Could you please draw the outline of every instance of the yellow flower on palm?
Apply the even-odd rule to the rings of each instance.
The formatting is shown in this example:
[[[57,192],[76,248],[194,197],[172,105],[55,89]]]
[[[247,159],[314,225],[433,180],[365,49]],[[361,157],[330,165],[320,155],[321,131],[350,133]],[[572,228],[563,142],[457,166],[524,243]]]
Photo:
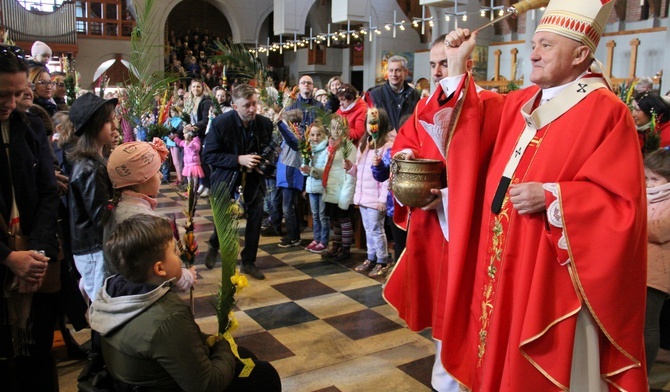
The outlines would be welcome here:
[[[240,293],[242,289],[248,286],[248,280],[246,276],[244,275],[240,275],[238,270],[234,275],[230,277],[232,283],[236,288],[236,293]]]

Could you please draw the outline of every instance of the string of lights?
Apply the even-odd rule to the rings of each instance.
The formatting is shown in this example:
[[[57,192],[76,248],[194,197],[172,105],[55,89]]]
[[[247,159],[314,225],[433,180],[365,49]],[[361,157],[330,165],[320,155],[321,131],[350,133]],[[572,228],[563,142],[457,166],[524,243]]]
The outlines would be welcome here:
[[[285,40],[283,35],[279,35],[279,42],[271,43],[269,38],[265,45],[257,44],[254,48],[248,49],[251,53],[259,55],[277,51],[281,54],[285,50],[296,50],[307,47],[312,50],[314,44],[320,45],[325,44],[329,48],[333,42],[345,41],[348,45],[351,39],[359,40],[363,36],[367,36],[368,40],[372,41],[373,37],[382,35],[382,30],[378,26],[374,26],[370,15],[367,27],[351,28],[351,21],[347,20],[347,27],[336,31],[331,30],[331,24],[327,24],[327,31],[322,33],[314,33],[311,27],[309,33],[299,38],[296,32],[291,39]],[[450,22],[453,18],[457,29],[459,20],[466,22],[470,16],[478,15],[482,18],[487,18],[492,21],[496,15],[501,16],[505,11],[505,5],[495,6],[494,0],[490,0],[490,5],[481,7],[479,11],[459,10],[458,2],[454,3],[453,11],[447,11],[442,14],[445,21]],[[416,28],[421,27],[420,34],[426,34],[426,26],[433,28],[435,21],[435,16],[426,16],[426,6],[422,6],[422,17],[415,17],[410,21],[397,19],[397,10],[393,15],[393,21],[385,23],[383,29],[391,33],[394,39],[397,34],[397,29],[403,31],[411,25]]]

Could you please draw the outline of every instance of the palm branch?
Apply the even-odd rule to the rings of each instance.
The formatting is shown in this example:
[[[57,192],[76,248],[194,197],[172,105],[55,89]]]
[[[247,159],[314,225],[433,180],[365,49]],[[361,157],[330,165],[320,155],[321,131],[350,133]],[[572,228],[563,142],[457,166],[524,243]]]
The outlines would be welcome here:
[[[213,56],[214,60],[221,60],[227,66],[228,70],[231,74],[247,83],[255,79],[258,83],[258,87],[264,88],[264,82],[266,79],[266,70],[259,58],[250,53],[244,44],[240,43],[233,43],[230,39],[215,42],[217,48],[220,54]]]
[[[238,225],[237,216],[230,211],[234,208],[235,203],[231,196],[231,189],[226,183],[220,183],[211,189],[210,198],[216,230],[218,236],[220,253],[222,265],[221,272],[221,283],[217,296],[216,311],[218,323],[218,332],[222,334],[229,330],[233,321],[231,315],[235,302],[234,296],[237,291],[237,287],[231,279],[236,273],[237,258],[239,250],[239,243],[237,229]]]
[[[131,34],[131,49],[130,64],[131,74],[130,79],[125,82],[125,86],[129,103],[126,119],[136,127],[143,114],[152,111],[155,104],[155,97],[164,95],[165,91],[170,88],[170,84],[178,80],[177,76],[160,71],[154,71],[156,57],[147,54],[157,52],[163,49],[163,45],[160,34],[158,34],[159,23],[154,14],[153,10],[156,0],[147,0],[142,4],[136,4],[136,25]]]
[[[328,127],[329,123],[330,124],[333,117],[334,113],[329,112],[331,111],[324,110],[318,107],[314,107],[310,108],[313,110],[314,115],[314,119],[315,123],[318,120],[324,127]]]

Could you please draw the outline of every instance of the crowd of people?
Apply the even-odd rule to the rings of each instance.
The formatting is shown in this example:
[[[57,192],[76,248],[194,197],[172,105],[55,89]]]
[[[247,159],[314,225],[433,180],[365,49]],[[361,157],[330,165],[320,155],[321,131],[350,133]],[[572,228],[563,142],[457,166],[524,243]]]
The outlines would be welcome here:
[[[63,74],[51,73],[44,65],[48,46],[36,42],[30,61],[17,47],[0,46],[0,119],[5,150],[0,157],[0,276],[3,282],[0,381],[12,390],[55,390],[58,385],[50,352],[54,329],[67,318],[78,329],[91,325],[91,349],[80,382],[86,382],[106,368],[118,388],[205,390],[281,390],[279,376],[271,365],[257,359],[253,377],[239,377],[243,366],[226,341],[208,346],[187,306],[174,292],[185,292],[197,284],[195,270],[181,267],[169,221],[154,210],[160,186],[175,172],[174,187],[205,197],[220,189],[243,206],[246,223],[239,271],[256,279],[266,279],[256,264],[260,235],[278,237],[279,248],[300,247],[304,234],[297,203],[302,196],[309,200],[313,238],[304,249],[336,263],[350,259],[354,235],[352,220],[358,207],[366,237],[367,260],[354,268],[374,278],[388,276],[383,295],[412,330],[431,328],[437,351],[431,384],[437,391],[480,390],[646,390],[648,373],[662,344],[661,319],[670,290],[669,255],[670,103],[642,80],[630,108],[611,92],[611,85],[591,67],[600,36],[575,30],[555,15],[569,15],[591,25],[607,20],[613,3],[591,0],[587,11],[570,1],[550,3],[533,37],[531,87],[505,95],[479,89],[470,74],[477,33],[461,28],[437,38],[430,47],[430,70],[437,90],[425,97],[407,81],[407,60],[399,55],[388,58],[387,81],[364,93],[334,76],[319,90],[309,75],[301,76],[295,89],[223,82],[224,63],[211,60],[213,39],[206,33],[170,34],[171,67],[189,81],[170,89],[175,95],[133,125],[123,115],[123,95],[105,98],[86,92],[66,107]],[[393,160],[434,159],[442,164],[445,187],[431,190],[435,200],[420,208],[401,205],[388,188]],[[215,269],[220,249],[215,230],[204,258],[206,267]],[[163,138],[148,139],[146,130],[157,125],[166,128]],[[163,344],[176,332],[191,344]],[[63,333],[75,356],[78,345]]]

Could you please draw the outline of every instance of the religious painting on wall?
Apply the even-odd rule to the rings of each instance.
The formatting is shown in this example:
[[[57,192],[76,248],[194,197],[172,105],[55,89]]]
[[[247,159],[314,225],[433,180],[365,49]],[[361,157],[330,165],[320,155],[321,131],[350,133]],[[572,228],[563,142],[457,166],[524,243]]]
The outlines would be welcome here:
[[[473,63],[473,68],[472,72],[476,81],[483,81],[487,80],[488,60],[488,47],[477,45],[472,55]]]
[[[408,73],[408,77],[411,78],[413,77],[414,62],[414,52],[406,52],[392,51],[382,50],[381,72],[381,76],[377,77],[376,82],[378,84],[384,83],[387,79],[388,59],[396,55],[404,57],[407,61]]]

